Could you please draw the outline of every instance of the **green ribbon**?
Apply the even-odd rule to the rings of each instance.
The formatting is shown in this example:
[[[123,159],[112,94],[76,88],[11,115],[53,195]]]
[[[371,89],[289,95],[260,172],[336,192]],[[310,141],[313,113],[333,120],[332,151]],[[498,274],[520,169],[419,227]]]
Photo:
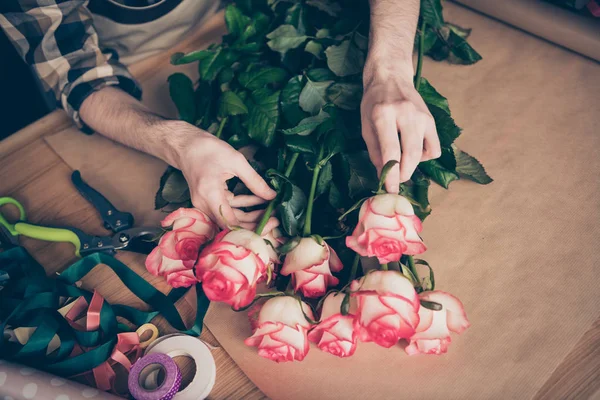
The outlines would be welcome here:
[[[12,360],[63,376],[72,376],[91,370],[104,362],[109,358],[116,343],[118,333],[130,331],[127,326],[117,321],[117,317],[121,317],[138,326],[150,321],[161,314],[172,327],[183,333],[195,336],[201,335],[203,319],[210,303],[199,284],[195,285],[197,304],[196,317],[193,326],[187,329],[175,305],[191,289],[179,288],[171,290],[168,295],[164,295],[123,263],[111,256],[101,253],[88,255],[70,266],[54,279],[47,278],[44,269],[20,246],[0,253],[0,276],[8,276],[8,280],[0,281],[0,333],[8,327],[34,327],[35,330],[25,345],[9,341],[0,334],[0,358]],[[126,305],[112,305],[104,300],[100,313],[100,327],[94,331],[81,331],[73,328],[57,310],[62,306],[61,299],[83,297],[89,304],[93,294],[73,285],[100,264],[110,267],[126,287],[154,310],[142,311]],[[56,334],[60,340],[60,347],[50,355],[46,354],[48,346]],[[76,344],[92,349],[74,357],[69,358]]]

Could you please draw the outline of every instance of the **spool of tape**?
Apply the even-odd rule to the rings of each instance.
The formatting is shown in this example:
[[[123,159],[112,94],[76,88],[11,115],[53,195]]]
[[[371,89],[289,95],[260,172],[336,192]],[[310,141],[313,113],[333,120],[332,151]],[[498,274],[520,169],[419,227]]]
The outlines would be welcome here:
[[[144,356],[134,363],[130,371],[128,379],[128,387],[131,394],[136,400],[170,400],[174,398],[180,388],[182,377],[180,370],[172,358],[165,354],[156,353]],[[162,383],[151,389],[144,388],[139,382],[145,382],[147,375],[162,369],[164,372],[164,379]]]
[[[174,334],[165,336],[156,340],[146,350],[146,356],[157,354],[165,354],[172,358],[180,356],[185,356],[189,357],[194,361],[196,368],[196,373],[192,380],[186,388],[178,392],[174,398],[176,400],[201,400],[206,398],[210,393],[214,385],[216,377],[216,365],[213,357],[208,347],[199,339],[191,336],[179,334]],[[154,372],[152,379],[156,384],[156,378],[158,374]],[[152,383],[147,380],[145,382]]]
[[[141,349],[145,349],[150,345],[157,339],[159,334],[158,330],[156,326],[150,323],[147,323],[140,326],[136,331],[136,332],[140,338],[150,331],[151,335],[147,340],[140,342],[139,346]]]

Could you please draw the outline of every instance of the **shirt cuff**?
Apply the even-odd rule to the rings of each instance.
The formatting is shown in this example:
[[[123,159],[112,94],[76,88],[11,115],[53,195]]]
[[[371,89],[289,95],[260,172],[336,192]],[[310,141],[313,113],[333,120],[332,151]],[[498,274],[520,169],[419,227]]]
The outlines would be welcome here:
[[[72,88],[66,99],[66,104],[63,103],[65,110],[82,132],[86,134],[92,134],[95,132],[81,120],[79,113],[80,108],[86,98],[93,93],[105,87],[114,86],[119,88],[139,100],[141,100],[142,92],[141,88],[137,82],[130,77],[121,75],[115,75],[107,77],[99,78],[91,81],[81,82]]]

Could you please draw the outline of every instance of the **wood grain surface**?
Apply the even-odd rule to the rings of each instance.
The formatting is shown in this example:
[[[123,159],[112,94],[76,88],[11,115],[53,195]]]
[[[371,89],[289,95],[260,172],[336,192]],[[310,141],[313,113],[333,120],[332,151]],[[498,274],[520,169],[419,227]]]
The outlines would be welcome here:
[[[69,225],[82,229],[91,234],[107,234],[93,207],[79,195],[70,182],[71,169],[63,162],[43,140],[43,136],[53,134],[68,126],[69,122],[62,111],[55,111],[39,121],[25,128],[7,140],[0,142],[0,196],[12,196],[22,202],[27,211],[29,220],[36,224]],[[572,350],[538,392],[535,399],[587,399],[598,395],[600,391],[600,320],[598,320],[577,343],[569,342],[570,338],[565,338],[565,346],[573,346]],[[212,351],[217,365],[216,384],[210,396],[211,399],[261,399],[266,398],[235,364],[209,331],[205,328],[201,338],[217,348]],[[75,260],[71,244],[50,243],[22,238],[21,243],[44,266],[49,276],[60,271]],[[145,306],[126,288],[120,283],[108,268],[98,267],[83,280],[83,287],[96,288],[109,302],[127,304],[139,307]],[[142,255],[121,252],[117,257],[163,292],[170,290],[162,279],[152,276],[145,270]],[[198,43],[205,43],[223,32],[222,20],[216,17],[202,31],[180,47],[192,47]],[[152,75],[152,71],[165,63],[165,56],[153,58],[134,68],[137,77],[144,79]],[[177,306],[188,324],[194,316],[194,299],[185,297]],[[162,335],[170,332],[170,327],[159,318],[155,321]],[[181,367],[189,378],[191,368],[189,363],[181,362]],[[5,206],[1,212],[14,215],[14,211]]]

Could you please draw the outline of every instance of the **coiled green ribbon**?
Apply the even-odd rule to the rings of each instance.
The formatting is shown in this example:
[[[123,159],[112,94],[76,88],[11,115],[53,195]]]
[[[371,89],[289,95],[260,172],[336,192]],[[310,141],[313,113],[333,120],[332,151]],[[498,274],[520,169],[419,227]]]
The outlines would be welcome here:
[[[62,376],[69,377],[91,370],[108,359],[117,341],[117,333],[129,331],[126,325],[118,323],[117,317],[121,317],[138,326],[148,322],[158,315],[162,315],[172,327],[183,333],[198,337],[201,333],[203,320],[210,302],[204,294],[200,284],[196,284],[197,308],[194,324],[189,330],[185,325],[176,307],[175,303],[191,289],[183,288],[172,289],[166,296],[120,261],[108,254],[96,253],[85,257],[70,266],[54,279],[47,277],[42,266],[21,246],[0,253],[0,333],[4,332],[7,327],[28,327],[36,329],[25,345],[7,339],[4,334],[0,334],[0,358],[18,362]],[[139,298],[151,307],[153,311],[142,311],[126,305],[111,305],[105,301],[101,307],[99,328],[94,331],[81,331],[73,328],[58,311],[64,299],[82,297],[89,303],[93,294],[73,285],[98,265],[105,265],[112,269],[125,286]],[[48,346],[55,335],[60,339],[60,348],[47,355]],[[91,349],[77,356],[70,357],[76,344]]]

